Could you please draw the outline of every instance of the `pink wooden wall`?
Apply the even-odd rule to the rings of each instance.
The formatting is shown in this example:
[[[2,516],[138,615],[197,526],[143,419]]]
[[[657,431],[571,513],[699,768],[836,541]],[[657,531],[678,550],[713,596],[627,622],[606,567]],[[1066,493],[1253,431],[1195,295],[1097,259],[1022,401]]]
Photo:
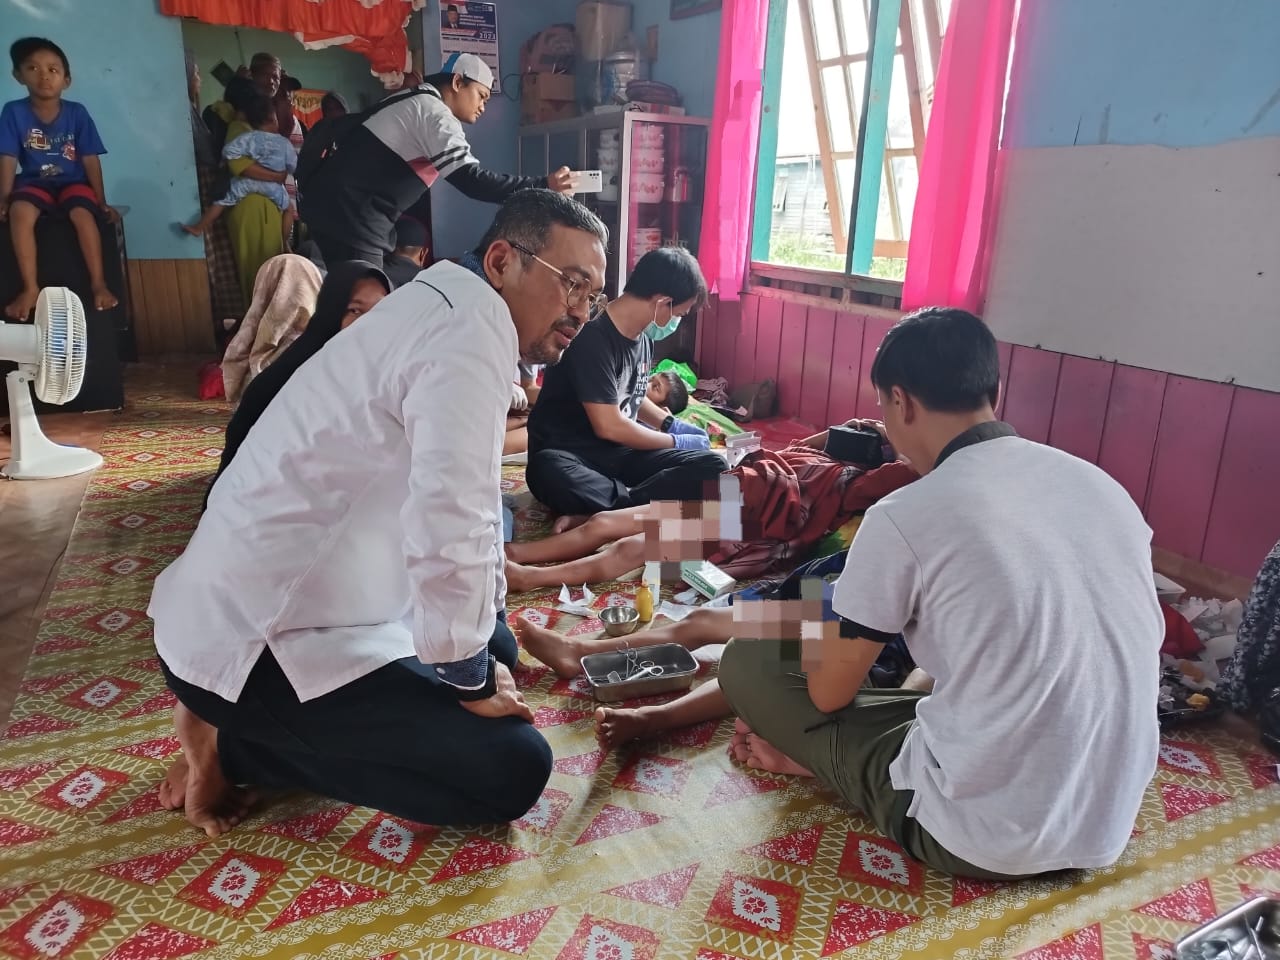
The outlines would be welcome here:
[[[1002,343],[1001,350],[1003,392],[1000,414],[1025,437],[1050,444],[1101,466],[1127,488],[1155,531],[1155,545],[1221,570],[1251,579],[1280,534],[1280,395]],[[820,427],[856,416],[875,416],[878,407],[867,377],[875,349],[895,318],[886,311],[861,313],[810,306],[802,302],[750,294],[737,303],[716,304],[704,314],[698,337],[698,358],[703,376],[724,377],[733,385],[771,377],[777,381],[782,414]]]

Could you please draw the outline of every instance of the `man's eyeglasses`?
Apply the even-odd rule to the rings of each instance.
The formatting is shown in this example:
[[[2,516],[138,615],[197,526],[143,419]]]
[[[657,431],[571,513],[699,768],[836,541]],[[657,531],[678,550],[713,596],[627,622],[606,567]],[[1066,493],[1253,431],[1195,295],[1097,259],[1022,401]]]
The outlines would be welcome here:
[[[558,276],[565,290],[566,306],[572,310],[580,309],[586,305],[589,317],[595,318],[607,306],[608,298],[603,293],[591,294],[587,281],[573,278],[560,269],[549,263],[521,244],[509,241],[513,248],[528,256]]]

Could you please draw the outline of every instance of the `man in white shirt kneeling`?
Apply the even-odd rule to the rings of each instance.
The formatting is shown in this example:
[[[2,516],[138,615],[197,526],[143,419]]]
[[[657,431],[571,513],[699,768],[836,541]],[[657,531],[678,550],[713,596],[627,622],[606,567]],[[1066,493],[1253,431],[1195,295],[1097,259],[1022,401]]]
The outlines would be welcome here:
[[[555,192],[528,189],[507,200],[478,249],[459,264],[441,261],[396,291],[304,363],[269,404],[218,482],[184,555],[157,578],[150,608],[164,674],[178,701],[174,718],[184,754],[161,786],[162,802],[214,837],[245,817],[254,798],[245,785],[305,790],[424,823],[459,826],[515,820],[532,808],[550,775],[552,755],[512,677],[517,645],[506,626],[499,468],[516,362],[554,363],[602,299],[607,229],[587,208]]]
[[[720,686],[740,720],[732,750],[748,766],[815,777],[864,812],[911,856],[945,872],[985,878],[1007,878],[1112,864],[1126,845],[1158,756],[1157,696],[1163,621],[1154,591],[1148,526],[1127,492],[1102,470],[1060,451],[1025,440],[994,417],[1000,366],[995,340],[980,319],[961,310],[929,308],[903,319],[886,335],[871,370],[889,442],[924,475],[867,510],[834,591],[832,607],[844,620],[840,636],[805,636],[797,642],[733,641],[723,653]],[[883,645],[901,632],[916,663],[936,681],[931,693],[861,688]]]

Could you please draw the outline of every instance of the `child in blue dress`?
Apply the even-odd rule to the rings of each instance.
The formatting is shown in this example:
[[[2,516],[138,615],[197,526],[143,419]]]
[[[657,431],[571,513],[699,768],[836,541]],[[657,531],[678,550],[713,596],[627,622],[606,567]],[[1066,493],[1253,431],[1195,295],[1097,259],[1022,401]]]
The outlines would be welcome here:
[[[8,219],[23,290],[3,311],[8,319],[25,322],[38,299],[36,222],[43,214],[62,214],[72,221],[90,279],[94,310],[108,310],[119,303],[105,281],[98,219],[118,220],[118,213],[106,203],[100,156],[107,152],[85,106],[61,98],[72,81],[68,58],[56,44],[45,38],[27,37],[15,41],[10,49],[14,77],[28,89],[28,97],[6,103],[0,113],[0,223]]]
[[[243,111],[246,120],[253,130],[234,138],[223,148],[223,159],[228,160],[250,158],[267,170],[294,172],[298,157],[291,143],[278,133],[278,120],[272,100],[264,96],[257,96],[247,103]],[[282,212],[282,230],[286,252],[291,248],[290,240],[296,216],[296,210],[283,184],[242,177],[232,177],[227,194],[207,208],[195,224],[181,226],[184,231],[195,236],[202,236],[222,214],[226,208],[234,206],[249,193],[263,194],[275,202]]]

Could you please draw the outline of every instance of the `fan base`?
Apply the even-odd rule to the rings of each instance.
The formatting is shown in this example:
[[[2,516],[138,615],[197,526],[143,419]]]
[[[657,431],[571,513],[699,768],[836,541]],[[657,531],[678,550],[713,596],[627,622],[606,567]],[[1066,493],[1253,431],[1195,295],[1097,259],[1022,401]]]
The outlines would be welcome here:
[[[60,445],[49,440],[41,429],[35,415],[30,389],[33,378],[27,370],[20,369],[9,374],[6,379],[11,425],[12,451],[10,460],[0,472],[0,476],[15,480],[42,480],[69,476],[89,471],[102,465],[103,459],[98,453],[84,448]]]

